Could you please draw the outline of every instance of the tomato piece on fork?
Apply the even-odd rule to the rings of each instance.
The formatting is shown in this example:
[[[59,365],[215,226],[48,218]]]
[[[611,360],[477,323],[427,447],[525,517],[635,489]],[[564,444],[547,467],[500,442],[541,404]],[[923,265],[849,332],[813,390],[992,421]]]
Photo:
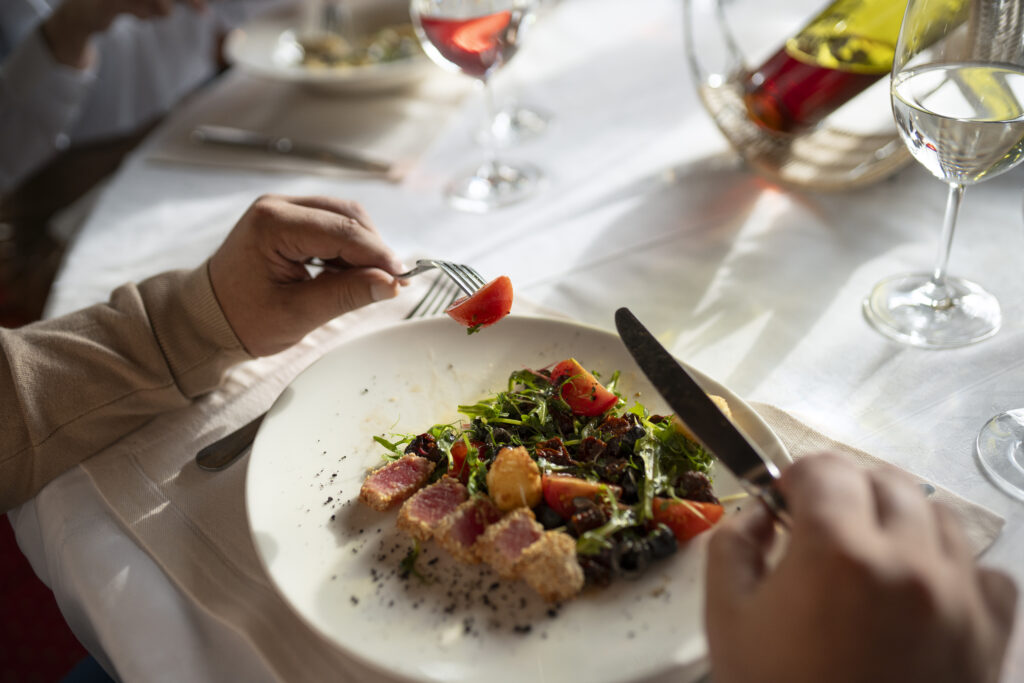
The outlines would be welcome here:
[[[482,327],[492,325],[507,315],[510,311],[513,299],[513,291],[510,279],[503,275],[489,282],[471,296],[458,298],[444,311],[456,321],[468,328],[470,333],[476,332]]]

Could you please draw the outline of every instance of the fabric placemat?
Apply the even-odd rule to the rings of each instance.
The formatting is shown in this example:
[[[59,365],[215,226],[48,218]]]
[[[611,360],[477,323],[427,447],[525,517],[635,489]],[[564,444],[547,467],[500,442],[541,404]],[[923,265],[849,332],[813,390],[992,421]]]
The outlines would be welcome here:
[[[195,451],[265,411],[294,377],[318,357],[347,340],[402,318],[424,289],[414,285],[396,299],[353,312],[314,332],[297,346],[277,356],[248,362],[232,370],[222,388],[186,409],[161,416],[82,465],[124,529],[160,565],[170,580],[196,603],[248,640],[279,679],[289,681],[380,681],[384,676],[342,653],[308,625],[281,599],[262,567],[250,537],[244,502],[246,461],[215,474],[199,470],[194,463]],[[796,458],[821,450],[836,451],[869,466],[883,462],[866,453],[832,440],[776,407],[764,404],[752,404]],[[974,552],[981,553],[998,535],[1004,521],[994,513],[937,486],[934,497],[955,509],[966,526]],[[518,299],[512,313],[539,315],[546,313]]]

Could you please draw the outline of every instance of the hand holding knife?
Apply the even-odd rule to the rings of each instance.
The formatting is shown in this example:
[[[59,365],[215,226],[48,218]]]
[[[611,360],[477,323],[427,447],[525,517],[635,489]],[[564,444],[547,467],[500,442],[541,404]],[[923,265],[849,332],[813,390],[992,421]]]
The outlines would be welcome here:
[[[735,475],[744,489],[761,500],[772,514],[785,526],[790,525],[785,502],[777,488],[778,467],[725,416],[692,377],[626,307],[616,310],[615,321],[620,337],[641,369],[679,419],[683,421],[699,442]]]

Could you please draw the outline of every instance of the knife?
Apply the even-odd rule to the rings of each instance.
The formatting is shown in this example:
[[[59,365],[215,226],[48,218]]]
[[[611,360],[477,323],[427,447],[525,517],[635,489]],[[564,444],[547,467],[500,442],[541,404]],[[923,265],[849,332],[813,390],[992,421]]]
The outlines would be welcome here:
[[[657,340],[626,307],[615,312],[615,322],[620,337],[638,365],[679,419],[683,421],[700,443],[732,472],[746,491],[761,500],[779,521],[788,526],[789,518],[785,502],[775,484],[780,470],[722,412],[686,370]]]
[[[372,159],[359,153],[331,145],[300,142],[287,137],[276,137],[249,130],[225,126],[211,125],[199,125],[191,132],[191,138],[197,142],[255,149],[281,154],[313,159],[349,168],[375,173],[388,174],[392,168],[390,163]]]

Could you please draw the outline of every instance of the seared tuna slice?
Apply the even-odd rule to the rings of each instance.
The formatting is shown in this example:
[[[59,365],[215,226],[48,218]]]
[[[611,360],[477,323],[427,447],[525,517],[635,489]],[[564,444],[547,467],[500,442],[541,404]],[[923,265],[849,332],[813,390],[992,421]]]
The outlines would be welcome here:
[[[442,520],[454,511],[464,501],[468,498],[468,492],[465,486],[454,477],[444,476],[437,482],[418,491],[402,505],[397,521],[397,526],[419,540],[428,540]]]
[[[567,600],[576,595],[584,586],[584,573],[577,560],[576,540],[568,534],[558,531],[546,531],[540,540],[533,543],[522,552],[517,569],[520,577],[524,580],[548,602],[557,602]]]
[[[456,510],[444,518],[435,531],[435,539],[457,559],[463,562],[472,564],[481,561],[475,550],[475,542],[488,526],[496,522],[501,518],[501,514],[492,500],[485,496],[477,496],[460,504]]]
[[[364,481],[361,488],[359,499],[371,508],[380,511],[384,511],[407,499],[425,484],[436,464],[417,455],[406,455],[401,458],[391,462],[372,472]]]
[[[481,559],[492,567],[502,578],[513,579],[518,577],[517,564],[523,550],[541,538],[544,528],[535,520],[533,512],[528,508],[518,508],[508,514],[498,522],[488,527],[477,541],[477,550]]]

